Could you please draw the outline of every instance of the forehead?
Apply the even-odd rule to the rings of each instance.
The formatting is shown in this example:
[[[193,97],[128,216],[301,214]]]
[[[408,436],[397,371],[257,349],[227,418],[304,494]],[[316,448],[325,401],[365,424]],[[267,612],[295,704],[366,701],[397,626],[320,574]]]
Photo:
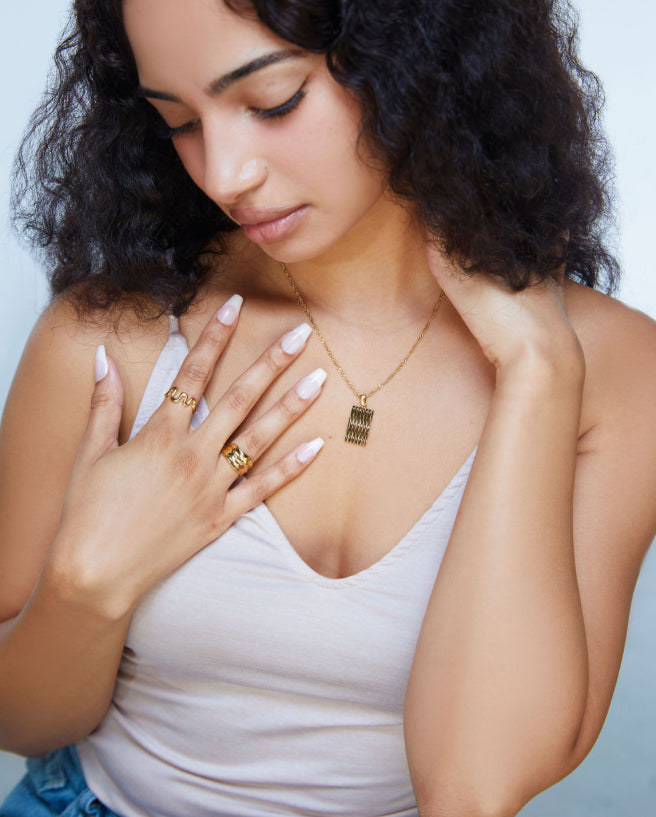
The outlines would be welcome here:
[[[164,87],[173,90],[171,83],[206,85],[209,77],[228,72],[266,52],[289,45],[257,20],[249,17],[242,17],[229,10],[221,0],[124,0],[123,7],[124,26],[136,61],[140,82],[151,87]]]

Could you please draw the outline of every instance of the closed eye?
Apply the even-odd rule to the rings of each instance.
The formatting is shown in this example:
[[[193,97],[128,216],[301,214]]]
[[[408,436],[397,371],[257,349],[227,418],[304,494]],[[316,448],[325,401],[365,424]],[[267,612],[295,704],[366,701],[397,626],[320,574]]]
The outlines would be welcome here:
[[[192,132],[200,126],[200,119],[196,119],[175,128],[171,128],[160,118],[155,127],[156,135],[160,138],[166,140],[170,140]]]
[[[251,107],[249,110],[257,119],[264,120],[276,118],[281,118],[287,115],[296,109],[306,94],[305,87],[307,83],[307,78],[296,93],[289,99],[280,105],[266,109]]]
[[[262,108],[250,107],[249,110],[252,115],[258,119],[264,121],[277,118],[281,118],[289,114],[297,108],[305,96],[306,92],[305,87],[307,83],[307,78],[296,93],[289,99],[280,105],[270,108]],[[175,128],[170,127],[160,118],[156,125],[156,133],[159,138],[166,140],[171,140],[192,133],[200,127],[200,119],[195,119]]]

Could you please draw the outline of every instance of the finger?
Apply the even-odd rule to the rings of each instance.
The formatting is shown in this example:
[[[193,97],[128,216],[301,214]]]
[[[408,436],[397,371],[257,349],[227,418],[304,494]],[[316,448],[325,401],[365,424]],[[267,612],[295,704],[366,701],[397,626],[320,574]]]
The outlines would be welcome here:
[[[298,381],[271,409],[233,440],[246,455],[255,460],[296,420],[301,416],[318,397],[327,376],[325,369],[319,368]],[[235,479],[235,471],[225,457],[219,457],[231,478]]]
[[[123,405],[123,391],[121,379],[115,364],[106,354],[104,344],[97,347],[94,365],[96,382],[92,396],[88,423],[78,450],[78,458],[93,463],[109,450],[118,446],[118,437]]]
[[[218,360],[235,328],[243,300],[240,295],[233,295],[207,323],[197,341],[186,357],[166,397],[168,397],[158,411],[173,412],[183,422],[190,423],[192,411],[180,411],[181,407],[186,409],[193,408],[200,400],[208,384]]]
[[[304,348],[313,329],[307,323],[303,323],[283,336],[273,344],[238,378],[231,385],[216,405],[202,427],[202,434],[210,435],[212,439],[225,441],[235,428],[241,425],[259,399],[272,383],[298,356]]]
[[[238,517],[263,502],[305,470],[315,458],[325,443],[322,438],[317,438],[301,445],[255,476],[242,481],[228,492],[225,504],[230,514]]]

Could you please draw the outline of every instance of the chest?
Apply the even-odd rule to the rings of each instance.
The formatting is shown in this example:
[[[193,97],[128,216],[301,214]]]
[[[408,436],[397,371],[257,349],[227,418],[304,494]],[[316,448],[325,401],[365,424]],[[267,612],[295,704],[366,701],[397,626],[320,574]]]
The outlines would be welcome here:
[[[367,401],[374,413],[366,446],[347,444],[344,439],[352,407],[359,402],[337,371],[314,334],[300,357],[270,388],[244,426],[268,410],[300,377],[321,365],[329,374],[320,397],[304,416],[295,422],[257,462],[252,474],[265,469],[293,447],[320,435],[325,441],[324,449],[307,471],[267,500],[268,508],[300,558],[316,573],[333,578],[351,576],[374,564],[393,548],[442,493],[476,446],[484,422],[493,385],[490,369],[481,363],[479,351],[467,341],[454,344],[453,335],[435,333],[427,338],[408,363],[387,385]],[[265,348],[268,338],[247,325],[221,362],[206,396],[209,406],[215,405],[234,378],[253,360],[253,351]],[[353,371],[362,372],[363,390],[370,383],[380,382],[391,368],[389,360],[368,367],[366,349],[353,348]]]
[[[446,548],[468,473],[469,462],[456,477],[451,488],[386,555],[356,575],[336,579],[319,575],[301,558],[265,504],[256,506],[222,535],[145,595],[133,617],[128,640],[133,667],[182,684],[222,683],[257,688],[263,684],[275,694],[316,695],[400,713],[408,675],[425,609]]]
[[[258,505],[173,574],[147,592],[134,612],[110,712],[93,739],[102,745],[106,731],[111,742],[114,724],[137,724],[135,744],[145,736],[166,756],[183,757],[187,768],[200,769],[212,792],[212,813],[236,813],[236,798],[270,802],[269,788],[273,779],[285,798],[279,813],[317,813],[304,797],[295,808],[290,798],[294,785],[280,786],[280,781],[295,780],[299,767],[304,771],[302,791],[315,801],[329,803],[330,814],[417,814],[404,746],[403,712],[406,687],[425,610],[448,540],[467,475],[464,468],[452,491],[433,507],[424,522],[379,562],[356,576],[335,580],[318,575],[300,559],[264,505]],[[142,756],[127,753],[125,780],[136,767],[142,774]],[[169,781],[171,767],[160,763],[154,773]],[[189,784],[198,786],[198,771]],[[229,752],[216,751],[219,746],[229,746]]]
[[[324,449],[305,472],[267,500],[267,507],[300,560],[316,573],[331,578],[351,577],[377,562],[398,543],[442,493],[478,443],[494,386],[493,373],[472,337],[445,308],[439,325],[433,327],[406,365],[368,403],[374,413],[367,444],[363,447],[346,443],[344,437],[351,410],[358,401],[336,370],[316,335],[311,336],[303,353],[263,396],[243,427],[270,409],[297,380],[319,366],[329,373],[320,396],[308,411],[279,437],[256,463],[252,475],[266,468],[295,446],[319,436],[325,440]],[[220,358],[204,397],[211,410],[230,385],[272,341],[300,321],[297,312],[274,314],[245,309],[230,345]],[[382,381],[398,363],[398,344],[383,344],[376,339],[342,344],[354,385],[364,390]],[[125,439],[130,430],[156,358],[122,372],[126,386]],[[180,330],[191,347],[208,316],[196,315],[180,321]],[[234,429],[225,440],[236,439],[241,429]]]

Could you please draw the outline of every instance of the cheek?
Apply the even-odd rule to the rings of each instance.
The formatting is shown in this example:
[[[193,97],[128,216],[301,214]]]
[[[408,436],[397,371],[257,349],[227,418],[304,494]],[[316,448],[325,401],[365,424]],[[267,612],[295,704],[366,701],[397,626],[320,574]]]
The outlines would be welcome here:
[[[304,116],[298,120],[293,139],[293,150],[289,151],[289,140],[281,148],[281,156],[285,157],[289,167],[293,162],[297,170],[302,167],[304,179],[318,186],[323,193],[337,202],[340,210],[352,202],[356,205],[362,197],[366,199],[379,196],[385,185],[383,175],[363,159],[363,154],[358,144],[361,117],[359,107],[333,80],[308,99],[309,104]]]

